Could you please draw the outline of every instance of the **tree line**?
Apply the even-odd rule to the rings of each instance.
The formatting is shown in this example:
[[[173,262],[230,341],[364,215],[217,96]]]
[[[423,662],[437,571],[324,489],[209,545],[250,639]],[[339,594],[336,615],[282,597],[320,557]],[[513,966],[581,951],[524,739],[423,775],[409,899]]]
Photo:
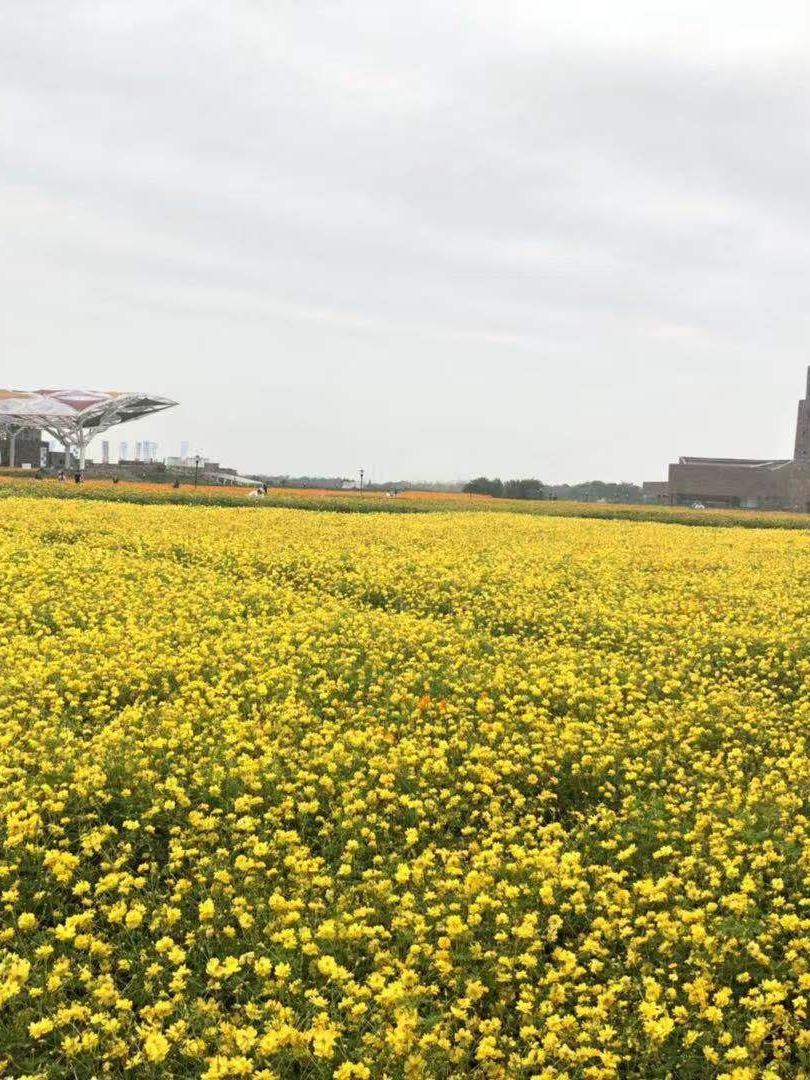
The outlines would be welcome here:
[[[545,499],[584,502],[639,503],[643,501],[641,487],[633,483],[592,481],[575,484],[547,485],[536,479],[519,479],[503,481],[499,478],[478,477],[463,485],[463,492],[493,496],[497,498],[524,499],[540,500]]]
[[[504,482],[499,478],[478,477],[465,484],[463,488],[464,493],[487,495],[502,498],[533,500],[541,500],[547,497],[545,485],[537,479],[511,479]]]

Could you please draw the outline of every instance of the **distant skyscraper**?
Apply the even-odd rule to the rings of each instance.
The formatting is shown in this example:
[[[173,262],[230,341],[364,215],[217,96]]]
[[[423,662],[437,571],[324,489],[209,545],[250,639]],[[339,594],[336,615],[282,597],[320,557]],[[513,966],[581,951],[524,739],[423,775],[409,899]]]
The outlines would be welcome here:
[[[183,459],[187,458],[189,453],[189,440],[183,440],[180,444],[180,458]]]
[[[125,440],[119,443],[119,460],[128,460],[128,444]]]
[[[135,441],[135,453],[134,460],[139,463],[142,459],[142,441]]]
[[[106,465],[109,464],[110,456],[110,445],[108,440],[104,440],[102,443],[102,463]]]

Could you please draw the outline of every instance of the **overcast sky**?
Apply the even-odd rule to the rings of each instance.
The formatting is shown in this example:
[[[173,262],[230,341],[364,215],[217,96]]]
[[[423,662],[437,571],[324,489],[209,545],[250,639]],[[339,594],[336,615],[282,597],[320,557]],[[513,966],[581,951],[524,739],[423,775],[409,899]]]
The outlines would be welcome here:
[[[176,397],[181,407],[113,437],[156,439],[164,455],[177,453],[180,440],[241,470],[398,478],[451,480],[478,474],[533,475],[548,481],[658,479],[678,454],[788,456],[810,351],[810,4],[805,0],[552,0],[83,0],[0,0],[0,383],[28,388],[57,384],[145,390]]]

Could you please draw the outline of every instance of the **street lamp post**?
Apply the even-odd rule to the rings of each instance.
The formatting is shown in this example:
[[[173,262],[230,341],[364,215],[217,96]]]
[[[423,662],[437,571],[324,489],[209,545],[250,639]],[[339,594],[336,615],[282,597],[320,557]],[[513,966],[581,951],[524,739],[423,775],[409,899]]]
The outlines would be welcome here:
[[[360,493],[362,494],[363,489],[364,469],[361,468],[359,471],[360,485]]]
[[[195,457],[194,485],[196,489],[198,485],[198,471],[200,460],[200,456],[198,453]]]

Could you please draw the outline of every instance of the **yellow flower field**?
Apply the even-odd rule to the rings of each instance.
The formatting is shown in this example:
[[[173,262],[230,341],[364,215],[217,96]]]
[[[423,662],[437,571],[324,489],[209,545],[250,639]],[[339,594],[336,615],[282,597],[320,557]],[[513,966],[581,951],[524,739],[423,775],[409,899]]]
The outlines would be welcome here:
[[[477,512],[403,516],[11,499],[0,508],[0,1075],[11,1077],[507,1078],[791,1078],[810,1076],[810,535],[800,531],[720,529]]]

